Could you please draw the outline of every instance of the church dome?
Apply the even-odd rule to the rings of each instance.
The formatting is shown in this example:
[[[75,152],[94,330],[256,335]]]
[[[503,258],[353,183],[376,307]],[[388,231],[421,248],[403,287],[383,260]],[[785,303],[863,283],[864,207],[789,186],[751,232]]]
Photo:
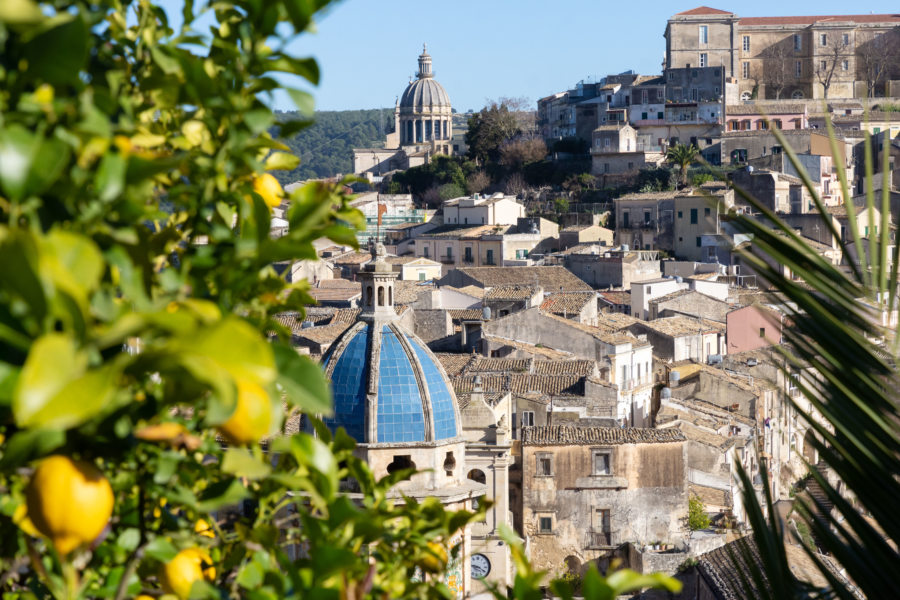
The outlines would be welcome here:
[[[359,321],[344,333],[326,359],[325,370],[332,383],[334,399],[334,415],[323,420],[332,431],[342,426],[358,443],[432,442],[457,438],[459,433],[455,396],[444,372],[437,360],[420,339],[404,331],[394,323],[367,322]]]
[[[431,58],[426,49],[419,57],[419,70],[416,80],[411,82],[404,92],[400,100],[400,108],[418,112],[425,112],[432,108],[451,107],[449,97],[441,84],[434,79],[431,67]]]

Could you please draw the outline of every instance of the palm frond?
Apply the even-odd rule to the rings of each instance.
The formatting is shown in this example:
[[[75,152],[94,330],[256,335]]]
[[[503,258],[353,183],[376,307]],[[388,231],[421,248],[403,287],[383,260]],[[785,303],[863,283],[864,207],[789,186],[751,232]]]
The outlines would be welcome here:
[[[842,269],[820,256],[774,212],[740,189],[735,192],[758,211],[762,218],[739,216],[734,222],[739,230],[752,235],[753,251],[741,255],[758,276],[786,298],[791,326],[784,331],[786,345],[780,348],[788,371],[802,369],[812,375],[798,383],[809,410],[789,398],[793,408],[817,437],[813,443],[821,459],[854,495],[852,503],[813,467],[810,472],[834,508],[828,512],[811,500],[797,500],[799,517],[806,522],[819,544],[868,598],[900,598],[900,581],[891,567],[900,564],[896,543],[900,538],[900,512],[895,508],[900,491],[900,418],[897,395],[900,385],[896,364],[897,333],[882,326],[879,314],[897,308],[898,248],[890,248],[890,203],[885,179],[878,203],[873,192],[874,167],[870,135],[865,134],[866,207],[869,215],[868,236],[862,236],[857,225],[857,213],[832,125],[826,123],[849,219],[850,241],[842,239],[796,153],[777,129],[773,132],[810,193],[814,203],[846,258],[853,248],[858,259]],[[746,473],[740,473],[746,509],[771,591],[778,597],[802,597],[809,594],[797,586],[779,587],[783,577],[790,579],[790,569],[783,551],[783,533],[773,522],[767,475],[763,469],[765,508],[769,514],[768,520]],[[829,559],[808,548],[811,559],[831,586],[833,596],[845,599],[855,598],[853,587],[831,567]],[[888,349],[878,345],[886,337],[893,342]],[[800,282],[784,274],[787,267]],[[886,151],[881,169],[888,168]],[[882,212],[876,220],[875,208]]]

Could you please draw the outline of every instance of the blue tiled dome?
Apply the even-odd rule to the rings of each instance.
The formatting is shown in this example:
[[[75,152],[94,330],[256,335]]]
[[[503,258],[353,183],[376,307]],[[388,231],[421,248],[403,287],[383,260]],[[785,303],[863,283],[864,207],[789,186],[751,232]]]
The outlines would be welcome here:
[[[456,438],[459,434],[456,400],[445,374],[434,356],[418,338],[403,331],[395,324],[376,324],[358,321],[335,343],[325,362],[325,369],[332,382],[334,398],[334,415],[323,420],[331,430],[344,427],[350,436],[362,443],[430,442]],[[377,372],[377,382],[372,376]]]

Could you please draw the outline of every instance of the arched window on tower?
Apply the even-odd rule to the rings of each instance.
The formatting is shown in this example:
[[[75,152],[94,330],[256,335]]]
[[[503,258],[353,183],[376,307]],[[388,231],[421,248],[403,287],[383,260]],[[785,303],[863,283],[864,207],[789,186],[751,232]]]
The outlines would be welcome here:
[[[373,289],[371,285],[366,287],[366,294],[365,301],[364,301],[366,306],[372,306],[373,304]]]
[[[377,294],[378,296],[378,306],[384,306],[384,287],[382,286],[378,286]]]
[[[392,287],[388,287],[388,306],[393,306],[392,291]]]

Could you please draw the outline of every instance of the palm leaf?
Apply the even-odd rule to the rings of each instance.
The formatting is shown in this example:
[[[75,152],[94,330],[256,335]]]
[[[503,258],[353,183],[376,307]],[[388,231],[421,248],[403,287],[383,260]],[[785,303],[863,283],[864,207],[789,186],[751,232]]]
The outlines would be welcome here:
[[[897,306],[898,248],[890,249],[890,209],[886,181],[878,204],[872,188],[874,166],[870,138],[865,134],[866,205],[869,216],[869,238],[859,235],[854,202],[847,202],[851,241],[841,240],[830,218],[822,219],[847,256],[852,243],[859,261],[843,269],[822,258],[777,215],[740,189],[735,192],[762,214],[762,219],[741,216],[734,221],[739,230],[753,235],[754,252],[743,252],[744,261],[787,300],[792,327],[785,330],[786,345],[779,349],[785,358],[785,369],[807,369],[811,376],[800,381],[799,388],[811,407],[810,412],[790,398],[793,408],[817,435],[813,444],[822,460],[854,494],[855,502],[848,501],[811,464],[811,474],[835,509],[829,512],[811,500],[798,499],[798,510],[820,545],[868,598],[900,598],[900,580],[893,570],[900,561],[895,541],[900,540],[900,511],[895,510],[900,491],[900,418],[896,393],[900,385],[895,359],[897,346],[896,331],[885,329],[874,315]],[[744,500],[764,570],[772,597],[807,597],[809,591],[783,581],[792,579],[783,548],[783,532],[773,524],[767,473],[763,470],[766,509],[770,520],[762,519],[763,509],[745,473],[740,472]],[[832,588],[830,593],[839,598],[855,599],[853,586],[831,568],[829,559],[808,548],[808,553]],[[824,217],[828,212],[783,134],[773,131]],[[826,122],[844,199],[850,200],[849,189],[831,121]],[[749,591],[760,584],[751,568],[745,590]],[[788,267],[804,284],[785,276],[781,266]],[[880,346],[875,341],[886,338],[893,342],[888,349]],[[882,168],[886,180],[888,164],[886,151]],[[876,222],[875,207],[882,211]]]

